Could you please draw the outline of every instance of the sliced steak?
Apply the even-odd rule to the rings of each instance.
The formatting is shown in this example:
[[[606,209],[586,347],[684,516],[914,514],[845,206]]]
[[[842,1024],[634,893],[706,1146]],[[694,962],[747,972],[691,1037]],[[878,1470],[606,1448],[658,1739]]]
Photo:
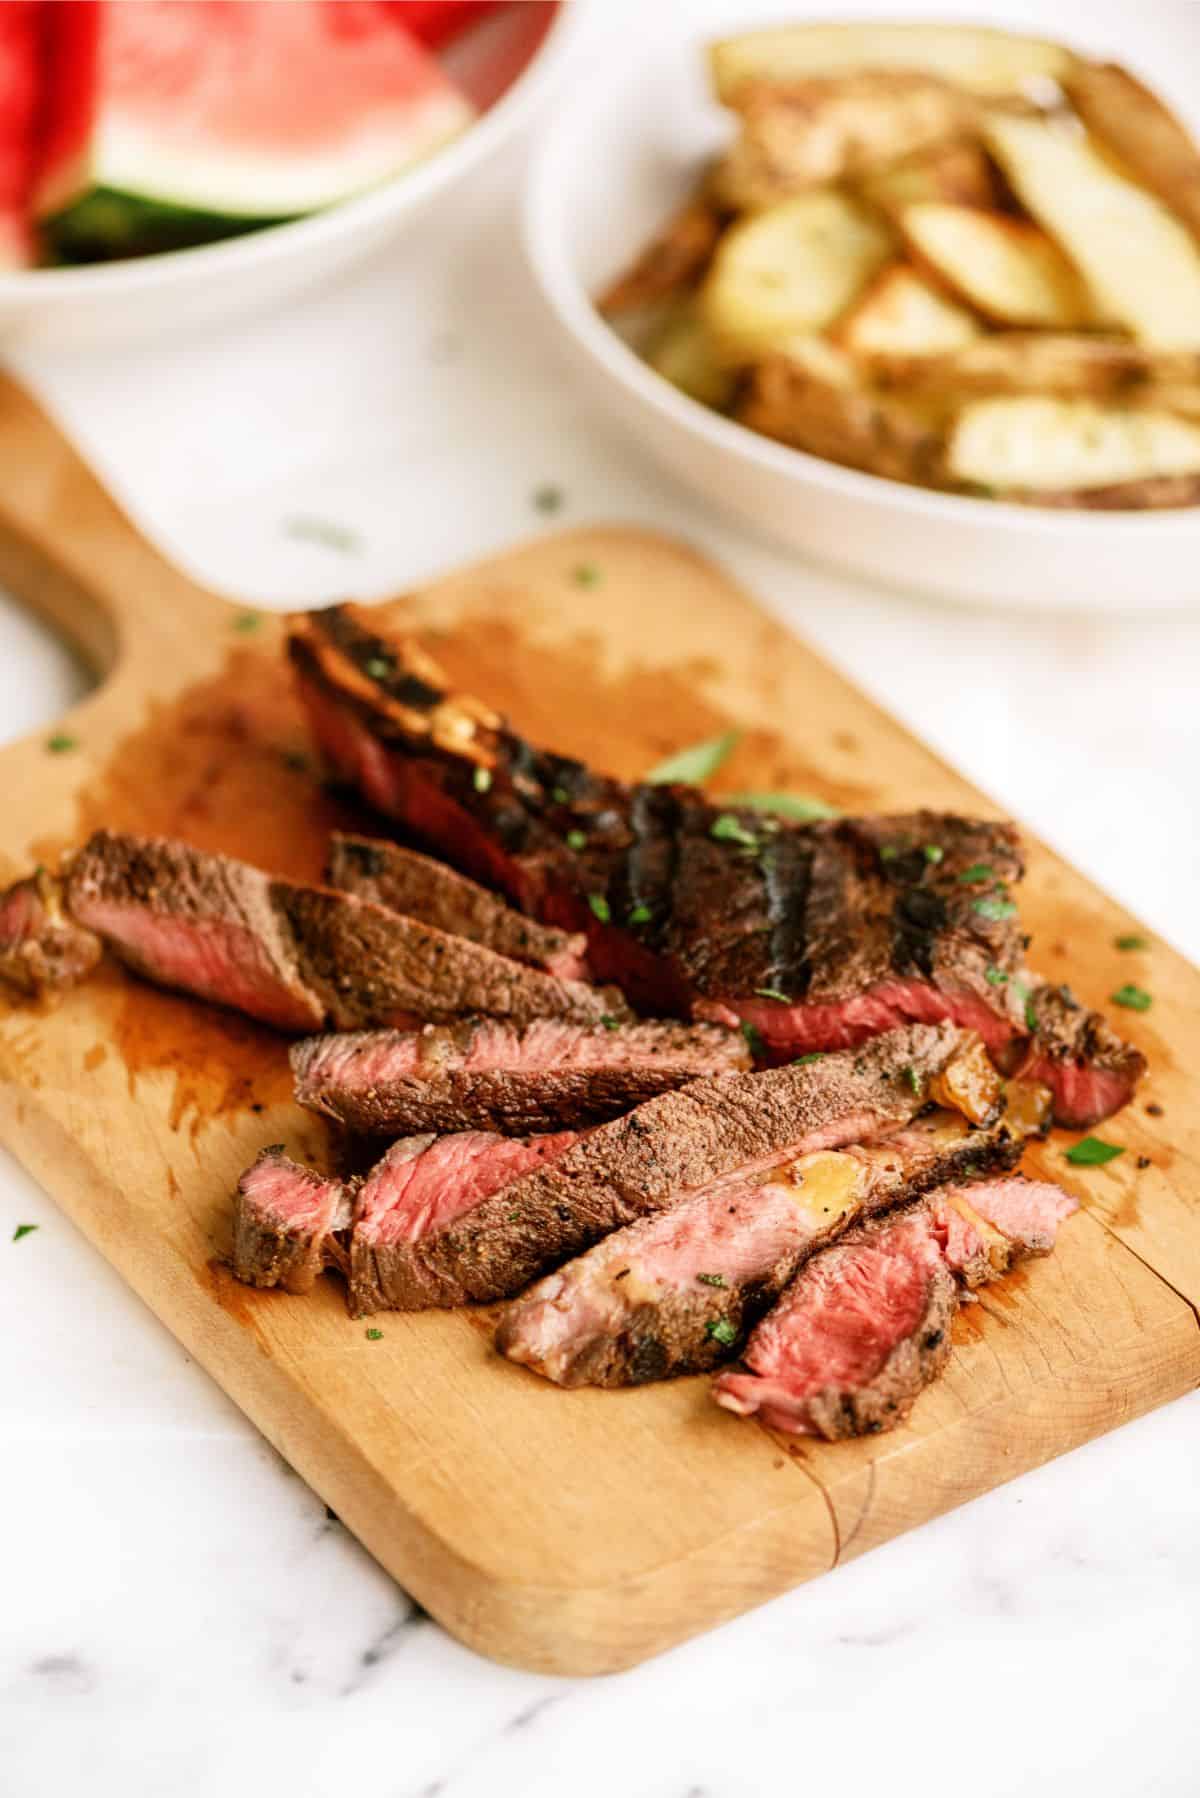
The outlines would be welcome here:
[[[70,986],[91,972],[99,960],[103,949],[96,935],[74,922],[63,910],[61,884],[41,868],[35,874],[18,882],[0,894],[0,981],[33,996]]]
[[[857,1053],[832,1054],[811,1064],[753,1074],[719,1074],[649,1101],[623,1117],[597,1127],[549,1167],[534,1172],[423,1239],[417,1248],[426,1274],[448,1304],[510,1297],[540,1274],[639,1217],[678,1205],[685,1197],[723,1177],[745,1179],[784,1160],[868,1137],[888,1126],[907,1123],[925,1103],[931,1080],[951,1059],[963,1040],[954,1028],[916,1026],[884,1036]]]
[[[307,615],[294,624],[289,646],[314,731],[333,764],[379,808],[471,875],[500,890],[524,912],[558,928],[587,932],[588,960],[596,978],[615,981],[642,1012],[742,1023],[759,1034],[768,1060],[855,1045],[904,1022],[949,1020],[978,1031],[994,1054],[1015,1065],[1032,1054],[1021,932],[1011,891],[1024,872],[1019,842],[1013,826],[930,812],[798,824],[750,810],[723,808],[687,785],[625,785],[525,742],[487,705],[450,690],[439,670],[412,642],[382,635],[368,610],[345,606]],[[1047,1079],[1069,1109],[1091,1064],[1078,1058],[1107,1027],[1097,1018],[1067,1059],[1049,1051]],[[1127,1090],[1127,1079],[1112,1081],[1106,1051],[1088,1095],[1095,1104]],[[1122,1076],[1132,1076],[1140,1058],[1125,1050]]]
[[[1143,1054],[1119,1037],[1102,1015],[1083,1006],[1065,986],[1043,983],[1034,988],[1030,1001],[1037,1023],[1036,1034],[1027,1042],[1019,1067],[1020,1077],[1047,1085],[1054,1095],[1054,1120],[1068,1128],[1088,1128],[1127,1104],[1147,1068]]]
[[[578,1139],[573,1131],[527,1139],[507,1138],[484,1132],[469,1131],[440,1137],[425,1134],[396,1142],[364,1182],[358,1197],[351,1241],[348,1303],[354,1317],[383,1309],[412,1310],[455,1304],[458,1299],[444,1289],[421,1255],[421,1243],[494,1196],[499,1195],[530,1172],[553,1165]]]
[[[818,1435],[830,1440],[890,1429],[905,1419],[920,1392],[940,1372],[950,1352],[950,1326],[963,1285],[977,1285],[1004,1272],[1013,1259],[1052,1248],[1059,1224],[1078,1203],[1053,1186],[1011,1177],[964,1187],[944,1186],[916,1205],[865,1223],[807,1261],[780,1302],[751,1335],[739,1368],[719,1375],[713,1393],[721,1406],[789,1433]]]
[[[254,1164],[240,1178],[235,1196],[233,1269],[238,1279],[263,1289],[279,1285],[291,1293],[308,1292],[326,1265],[346,1267],[345,1246],[338,1238],[351,1224],[351,1191],[344,1183],[321,1176],[289,1159],[279,1144],[263,1150]]]
[[[74,919],[101,937],[127,964],[149,979],[245,1012],[285,1030],[352,1029],[372,1024],[405,1024],[480,1012],[524,1023],[541,1016],[591,1022],[626,1009],[619,995],[555,977],[500,957],[490,950],[350,895],[280,880],[244,863],[166,838],[143,838],[100,831],[75,856],[66,875],[67,904]]]
[[[587,979],[586,937],[542,925],[507,906],[499,897],[438,861],[388,842],[336,833],[332,837],[326,877],[329,885],[482,945],[513,960],[535,966],[564,979]]]
[[[500,1351],[564,1386],[630,1384],[714,1367],[767,1311],[807,1257],[855,1221],[964,1174],[1015,1166],[1024,1144],[1002,1123],[974,1132],[959,1114],[939,1110],[861,1145],[810,1153],[745,1180],[721,1180],[667,1212],[642,1219],[607,1237],[583,1256],[544,1278],[510,1306],[496,1334]]]
[[[749,1069],[750,1055],[742,1035],[717,1026],[646,1022],[593,1027],[544,1020],[519,1028],[489,1020],[473,1020],[411,1032],[373,1032],[326,1035],[296,1043],[291,1053],[298,1102],[360,1132],[397,1134],[426,1130],[488,1129],[527,1132],[601,1121],[706,1074]]]

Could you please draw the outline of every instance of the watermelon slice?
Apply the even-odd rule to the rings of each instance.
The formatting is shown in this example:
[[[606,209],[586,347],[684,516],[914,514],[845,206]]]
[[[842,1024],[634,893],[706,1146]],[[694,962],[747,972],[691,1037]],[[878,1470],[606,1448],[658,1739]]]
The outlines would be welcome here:
[[[479,19],[499,9],[500,0],[386,0],[392,15],[409,32],[430,48],[437,49],[453,41]]]
[[[33,179],[41,45],[41,7],[33,0],[9,0],[0,6],[0,271],[27,267],[36,260],[35,238],[29,223],[29,203]]]
[[[427,52],[395,23],[381,0],[138,0],[59,0],[54,6],[57,97],[34,204],[58,255],[76,261],[196,244],[306,214],[372,188],[427,155],[470,123],[475,111]]]

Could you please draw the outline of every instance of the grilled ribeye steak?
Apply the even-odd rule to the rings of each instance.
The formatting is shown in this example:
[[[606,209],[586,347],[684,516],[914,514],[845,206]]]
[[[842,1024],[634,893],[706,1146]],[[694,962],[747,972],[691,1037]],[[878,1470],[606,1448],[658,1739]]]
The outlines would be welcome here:
[[[939,1373],[950,1353],[950,1326],[964,1284],[972,1287],[1002,1274],[1014,1259],[1051,1250],[1060,1224],[1078,1205],[1057,1187],[1017,1177],[940,1188],[915,1205],[865,1223],[809,1259],[777,1305],[750,1336],[740,1367],[721,1373],[714,1384],[717,1403],[741,1415],[755,1415],[775,1429],[836,1439],[890,1429],[904,1420],[920,1392]]]
[[[95,933],[129,965],[151,980],[237,1009],[285,1030],[350,1029],[483,1013],[523,1023],[541,1016],[593,1022],[624,1007],[620,997],[577,982],[566,982],[354,896],[280,880],[239,861],[166,838],[145,838],[100,831],[73,858],[66,875],[66,901],[73,919]]]
[[[816,1151],[744,1180],[722,1179],[668,1211],[628,1225],[539,1282],[509,1306],[496,1335],[500,1351],[564,1386],[618,1386],[711,1368],[723,1360],[778,1297],[806,1257],[861,1219],[951,1180],[1016,1165],[1024,1144],[1003,1122],[972,1132],[960,1114],[937,1110],[863,1144]]]
[[[491,1020],[471,1020],[409,1032],[390,1031],[334,1034],[303,1040],[290,1051],[298,1101],[356,1131],[375,1134],[482,1129],[529,1132],[600,1121],[705,1075],[749,1069],[750,1055],[742,1035],[717,1026],[654,1022],[618,1023],[597,1028],[548,1020],[518,1028]]]
[[[506,905],[501,898],[440,862],[390,842],[335,833],[331,838],[326,877],[329,886],[426,922],[450,934],[471,940],[514,960],[532,965],[564,979],[587,979],[586,938],[582,933],[572,934],[541,924]]]
[[[63,909],[61,883],[41,868],[0,894],[0,980],[31,996],[71,985],[92,971],[101,957],[102,947],[96,936],[73,921]]]
[[[640,1216],[667,1209],[722,1176],[745,1178],[784,1159],[859,1140],[910,1120],[926,1101],[931,1082],[961,1047],[962,1035],[949,1026],[916,1026],[887,1034],[859,1051],[825,1056],[812,1064],[752,1074],[722,1074],[695,1081],[592,1130],[549,1167],[537,1170],[427,1236],[414,1248],[428,1281],[446,1305],[511,1297],[539,1275]]]
[[[979,1031],[993,1054],[1015,1063],[1036,1057],[1030,1026],[1041,985],[1024,973],[1025,945],[1011,894],[1024,869],[1013,826],[929,812],[800,824],[714,804],[695,789],[679,785],[626,785],[524,741],[487,705],[449,690],[437,667],[410,641],[382,636],[368,610],[337,607],[296,620],[289,642],[301,693],[318,739],[335,766],[373,803],[471,875],[500,890],[520,909],[556,927],[587,932],[589,964],[597,978],[616,982],[642,1012],[745,1023],[759,1034],[770,1060],[856,1044],[906,1021],[950,1020]],[[1063,1122],[1090,1123],[1128,1097],[1145,1065],[1139,1053],[1112,1038],[1099,1071],[1088,1058],[1107,1026],[1095,1019],[1036,1062],[1060,1099]]]
[[[348,1267],[342,1238],[351,1225],[352,1191],[342,1182],[319,1175],[288,1158],[279,1144],[266,1148],[240,1178],[235,1196],[233,1268],[238,1279],[260,1288],[279,1286],[293,1293],[309,1292],[325,1266]]]

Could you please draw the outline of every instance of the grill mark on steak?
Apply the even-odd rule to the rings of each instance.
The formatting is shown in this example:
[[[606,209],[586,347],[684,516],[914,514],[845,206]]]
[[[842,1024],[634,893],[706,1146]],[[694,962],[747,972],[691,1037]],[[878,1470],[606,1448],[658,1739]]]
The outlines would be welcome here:
[[[337,1180],[322,1177],[287,1157],[281,1144],[265,1148],[239,1179],[234,1201],[233,1270],[239,1280],[260,1288],[280,1286],[294,1294],[309,1292],[325,1266],[347,1267],[345,1248],[339,1238],[351,1223],[351,1188]]]
[[[691,1193],[723,1177],[744,1179],[784,1158],[857,1140],[910,1120],[925,1102],[930,1080],[947,1065],[963,1039],[952,1027],[916,1027],[887,1034],[854,1054],[831,1055],[811,1065],[750,1074],[719,1074],[647,1102],[626,1116],[598,1126],[551,1167],[531,1174],[424,1240],[418,1247],[425,1269],[451,1304],[511,1297],[538,1275],[638,1217],[675,1206]]]
[[[564,929],[586,931],[593,974],[616,983],[640,1010],[750,1025],[762,1037],[769,1060],[855,1045],[904,1022],[949,1020],[979,1032],[998,1058],[1035,1065],[1023,1000],[1025,940],[1006,906],[1024,868],[1013,826],[929,812],[799,824],[745,810],[732,813],[757,848],[711,837],[723,809],[690,787],[628,786],[522,742],[499,716],[449,688],[414,644],[382,637],[359,608],[334,608],[296,620],[289,645],[315,732],[330,758],[379,810],[397,818],[454,863],[507,894],[523,911]],[[1097,1017],[1067,1056],[1050,1047],[1037,1067],[1055,1093],[1062,1122],[1095,1121],[1130,1094],[1143,1062]],[[417,664],[428,691],[423,707],[399,706],[388,686],[369,677],[382,649],[397,671]],[[565,838],[582,830],[587,849],[574,852]],[[490,776],[485,792],[476,791],[474,775],[483,766]],[[593,899],[605,902],[607,918],[594,916]]]
[[[305,1039],[290,1050],[298,1101],[353,1130],[369,1134],[488,1129],[510,1132],[532,1132],[601,1121],[704,1075],[749,1069],[750,1055],[741,1035],[716,1026],[645,1022],[593,1028],[548,1020],[517,1028],[487,1019],[413,1031],[345,1033]]]
[[[126,963],[151,980],[236,1008],[285,1030],[350,1029],[483,1013],[523,1024],[544,1016],[596,1023],[603,1015],[628,1015],[620,994],[558,979],[354,896],[280,880],[241,862],[165,838],[143,838],[99,831],[72,860],[66,876],[67,903],[75,919],[98,934]]]
[[[96,935],[74,922],[64,911],[61,883],[41,867],[33,875],[19,881],[0,894],[0,981],[31,997],[70,986],[91,972],[101,959],[102,947]]]
[[[670,1210],[617,1230],[582,1256],[542,1279],[509,1307],[496,1334],[499,1351],[563,1386],[637,1384],[652,1366],[656,1378],[713,1368],[773,1304],[805,1258],[860,1219],[956,1178],[1015,1166],[1024,1144],[1002,1123],[974,1133],[956,1113],[936,1112],[864,1143],[786,1163],[738,1185],[723,1181]]]
[[[863,1224],[808,1259],[776,1307],[751,1334],[740,1367],[719,1374],[712,1391],[718,1404],[741,1415],[755,1415],[771,1428],[833,1440],[891,1429],[904,1420],[919,1394],[943,1368],[950,1352],[950,1326],[963,1289],[1000,1276],[1019,1257],[1050,1252],[1060,1223],[1078,1204],[1055,1186],[1016,1178],[992,1179],[968,1186],[943,1186],[914,1205]]]

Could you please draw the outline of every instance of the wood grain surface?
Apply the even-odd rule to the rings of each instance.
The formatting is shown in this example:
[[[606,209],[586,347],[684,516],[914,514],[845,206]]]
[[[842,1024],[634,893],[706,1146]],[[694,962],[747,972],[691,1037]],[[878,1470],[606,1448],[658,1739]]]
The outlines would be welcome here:
[[[455,1635],[485,1654],[528,1668],[580,1674],[622,1668],[743,1610],[1187,1390],[1200,1380],[1200,1177],[1192,1056],[1200,1037],[1200,980],[1166,945],[1121,955],[1113,942],[1130,918],[1050,852],[1035,845],[1023,902],[1037,966],[1095,1004],[1128,978],[1153,990],[1153,1010],[1121,1018],[1151,1060],[1151,1075],[1134,1105],[1103,1129],[1128,1152],[1104,1169],[1070,1169],[1059,1136],[1028,1159],[1084,1200],[1054,1255],[992,1289],[958,1320],[951,1368],[895,1435],[840,1446],[791,1442],[716,1410],[701,1379],[624,1392],[562,1392],[493,1355],[486,1312],[380,1317],[378,1342],[347,1316],[332,1278],[309,1299],[246,1290],[226,1273],[230,1194],[239,1169],[270,1140],[319,1160],[328,1152],[320,1126],[291,1105],[283,1040],[233,1015],[156,991],[111,968],[55,1005],[0,1008],[0,1135],[92,1241],[386,1568]],[[322,789],[281,657],[279,620],[241,611],[196,588],[146,544],[22,391],[0,382],[0,579],[72,639],[105,678],[61,726],[76,747],[50,754],[44,733],[0,751],[4,879],[50,859],[97,824],[173,832],[290,874],[314,875],[331,825],[366,821]],[[670,750],[736,722],[746,734],[715,786],[810,790],[844,807],[997,809],[686,547],[642,530],[600,527],[546,537],[396,600],[391,608],[462,683],[511,714],[529,737],[632,777]]]

